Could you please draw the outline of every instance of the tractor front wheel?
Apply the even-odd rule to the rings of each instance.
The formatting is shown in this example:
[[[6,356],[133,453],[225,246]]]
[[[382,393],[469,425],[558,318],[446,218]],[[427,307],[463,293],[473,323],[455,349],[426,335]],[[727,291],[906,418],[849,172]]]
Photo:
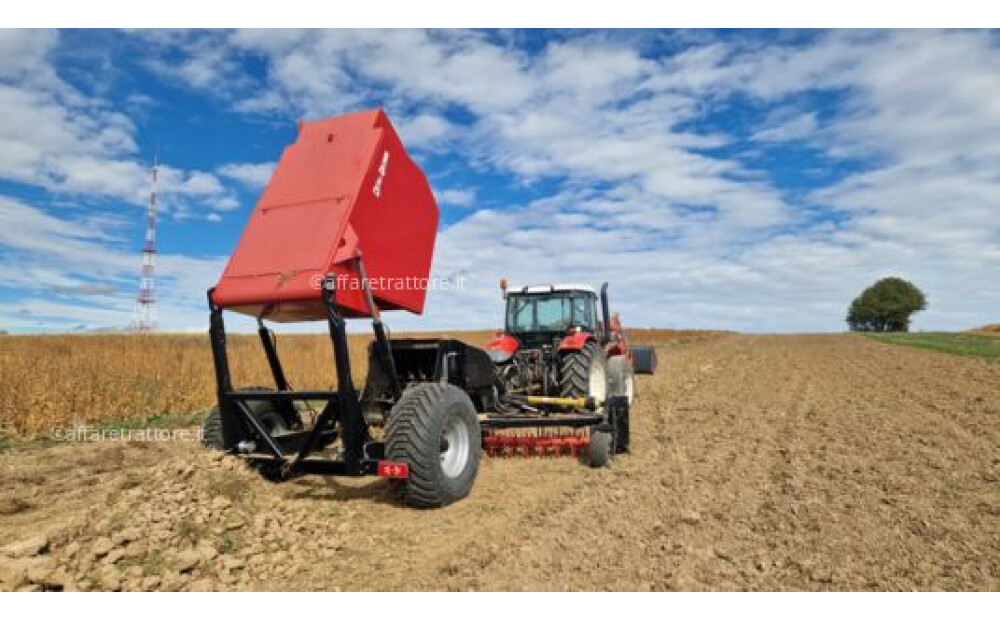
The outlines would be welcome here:
[[[477,475],[481,449],[481,436],[477,413],[468,395],[452,384],[421,383],[407,389],[391,410],[386,429],[386,459],[407,463],[409,470],[409,478],[390,481],[396,495],[405,503],[413,507],[430,508],[445,506],[468,495]]]

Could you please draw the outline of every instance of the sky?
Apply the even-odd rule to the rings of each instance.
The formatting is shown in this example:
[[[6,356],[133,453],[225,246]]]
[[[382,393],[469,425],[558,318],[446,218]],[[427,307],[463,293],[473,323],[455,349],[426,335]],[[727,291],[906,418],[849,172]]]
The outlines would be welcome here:
[[[158,325],[164,331],[206,330],[205,291],[216,282],[283,148],[295,139],[297,122],[382,106],[430,181],[442,212],[431,275],[464,281],[462,291],[429,291],[424,316],[394,313],[384,318],[393,329],[484,329],[502,324],[501,276],[513,284],[609,281],[612,304],[627,326],[726,329],[754,332],[843,331],[847,304],[867,285],[890,274],[910,279],[927,293],[929,308],[914,318],[914,329],[958,330],[1000,320],[1000,34],[983,31],[377,31],[369,30],[163,31],[0,31],[0,328],[12,332],[56,332],[124,328],[133,320],[152,162],[160,163],[157,275]]]

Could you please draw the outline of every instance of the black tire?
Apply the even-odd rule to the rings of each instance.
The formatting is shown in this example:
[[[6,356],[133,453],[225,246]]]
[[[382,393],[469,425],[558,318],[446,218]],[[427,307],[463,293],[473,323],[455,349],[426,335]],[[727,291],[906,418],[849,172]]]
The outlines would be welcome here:
[[[214,406],[210,411],[203,424],[201,437],[202,445],[206,447],[220,450],[224,449],[222,429],[221,416],[218,406]]]
[[[560,360],[559,382],[560,396],[573,398],[586,397],[594,397],[602,400],[606,399],[610,391],[610,383],[607,359],[602,349],[595,342],[589,342],[577,351],[571,351],[563,354]],[[604,373],[603,393],[592,393],[590,382],[591,374],[596,372]]]
[[[608,421],[612,429],[613,449],[613,454],[620,454],[629,452],[630,440],[630,407],[626,397],[618,396],[612,396],[606,405]]]
[[[608,359],[608,364],[610,380],[610,396],[626,396],[630,405],[634,402],[635,394],[635,384],[633,371],[627,356],[622,355],[618,355]]]
[[[260,424],[271,434],[280,434],[289,431],[287,422],[270,401],[249,401],[248,405],[252,413]],[[210,410],[202,428],[202,444],[207,447],[217,449],[224,449],[221,415],[217,405]],[[240,391],[273,391],[273,388],[254,386],[256,387],[241,388]]]
[[[639,374],[654,374],[657,366],[657,360],[655,347],[649,346],[636,346],[631,348],[634,360],[634,371]]]
[[[472,402],[465,392],[451,384],[421,383],[408,388],[391,410],[386,429],[386,456],[388,460],[405,462],[409,468],[409,478],[390,481],[393,491],[407,505],[420,508],[433,508],[445,506],[468,495],[477,476],[481,450],[481,436],[477,414]],[[448,450],[453,450],[455,460],[448,464]],[[447,434],[458,439],[453,445],[447,443]]]
[[[588,454],[588,464],[593,468],[597,468],[605,466],[610,463],[613,453],[613,439],[610,433],[603,431],[592,431],[591,438]]]

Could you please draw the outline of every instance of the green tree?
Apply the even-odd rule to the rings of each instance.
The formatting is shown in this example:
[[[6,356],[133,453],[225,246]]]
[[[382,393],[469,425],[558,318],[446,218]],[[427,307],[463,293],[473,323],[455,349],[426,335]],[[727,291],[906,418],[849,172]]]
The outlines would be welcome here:
[[[924,293],[909,281],[896,277],[888,277],[878,281],[864,290],[850,305],[846,320],[852,331],[885,332],[905,332],[909,330],[910,318],[913,313],[926,309],[927,303]]]

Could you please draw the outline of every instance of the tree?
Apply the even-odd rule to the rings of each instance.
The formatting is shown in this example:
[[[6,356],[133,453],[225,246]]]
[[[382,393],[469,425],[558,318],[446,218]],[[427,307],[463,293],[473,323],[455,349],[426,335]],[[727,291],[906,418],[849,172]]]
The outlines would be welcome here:
[[[878,281],[864,290],[850,305],[846,320],[852,331],[897,332],[905,332],[909,330],[910,318],[913,313],[926,309],[926,298],[922,291],[910,282],[897,277],[888,277]]]

